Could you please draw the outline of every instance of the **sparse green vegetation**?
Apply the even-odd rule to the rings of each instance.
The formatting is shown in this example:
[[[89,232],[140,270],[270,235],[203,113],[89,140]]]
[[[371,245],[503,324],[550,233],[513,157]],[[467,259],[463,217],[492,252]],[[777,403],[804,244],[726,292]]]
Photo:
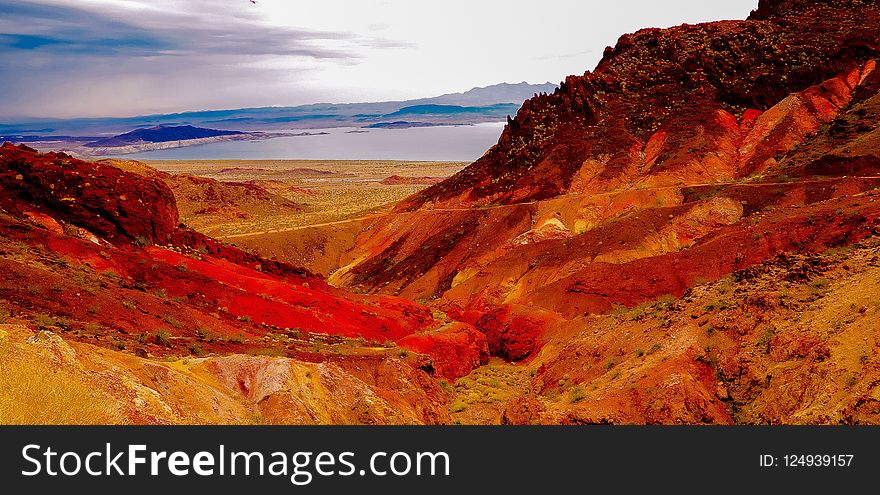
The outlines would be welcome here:
[[[134,240],[135,245],[139,247],[145,247],[150,246],[152,245],[152,241],[148,238],[144,236],[137,236]]]
[[[453,386],[445,379],[438,379],[438,384],[444,391],[448,393],[452,393],[454,390]]]
[[[632,308],[622,305],[615,305],[610,313],[619,318],[635,321],[641,320],[647,317],[661,317],[662,314],[673,309],[676,299],[674,295],[663,295],[653,300],[644,302]]]
[[[65,222],[62,224],[62,228],[65,234],[66,235],[72,237],[79,237],[80,233],[79,227],[71,223]]]
[[[674,295],[667,294],[659,297],[654,301],[654,306],[658,308],[658,309],[669,310],[673,305],[677,299]]]
[[[529,370],[521,366],[506,364],[490,364],[474,370],[470,375],[458,379],[455,383],[454,387],[456,395],[455,402],[461,407],[451,407],[450,412],[455,413],[467,410],[469,414],[475,414],[482,410],[490,409],[506,403],[525,391],[530,380]]]
[[[209,343],[215,341],[215,336],[211,331],[204,328],[200,327],[195,330],[196,336],[201,340]]]
[[[97,336],[101,335],[102,331],[102,327],[98,324],[94,322],[88,322],[83,327],[83,334],[90,336]]]
[[[169,345],[171,341],[171,335],[169,331],[165,329],[160,329],[155,333],[154,338],[155,343],[159,345]]]
[[[824,255],[828,257],[841,259],[846,257],[848,255],[855,249],[855,245],[846,245],[842,246],[830,248],[823,253]]]
[[[178,320],[174,317],[170,315],[166,315],[162,318],[164,322],[168,324],[174,328],[178,328],[178,329],[183,327],[183,324]]]
[[[188,346],[188,349],[193,356],[200,357],[205,355],[206,353],[202,347],[200,345],[193,343]]]
[[[250,355],[258,356],[277,357],[286,357],[286,353],[284,349],[271,347],[273,348],[267,348],[251,349],[246,352]]]
[[[450,405],[449,409],[451,413],[459,413],[464,411],[467,409],[467,405],[464,403],[460,401],[455,401]]]
[[[729,309],[731,307],[729,301],[725,299],[718,299],[707,304],[704,308],[704,312],[712,312],[717,310],[722,311]]]
[[[767,324],[769,325],[765,325],[762,333],[757,342],[757,346],[764,348],[765,352],[769,352],[769,345],[772,339],[776,332],[776,328],[774,326]]]
[[[576,385],[569,390],[569,401],[572,403],[576,403],[581,401],[587,397],[586,393],[582,387]]]
[[[70,328],[69,320],[63,317],[56,317],[43,313],[39,313],[32,318],[33,324],[39,329],[43,330],[55,328],[58,328],[66,330]]]

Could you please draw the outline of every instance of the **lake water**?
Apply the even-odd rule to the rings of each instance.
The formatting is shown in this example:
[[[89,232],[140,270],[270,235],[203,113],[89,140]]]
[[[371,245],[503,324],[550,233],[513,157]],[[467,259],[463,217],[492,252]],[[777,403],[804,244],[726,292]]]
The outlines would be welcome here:
[[[143,160],[253,160],[261,159],[378,160],[449,161],[474,161],[497,142],[505,123],[483,123],[464,126],[442,126],[396,129],[367,129],[345,128],[298,130],[289,132],[328,133],[322,135],[288,136],[262,140],[221,142],[180,148],[151,151],[125,155],[124,158]]]

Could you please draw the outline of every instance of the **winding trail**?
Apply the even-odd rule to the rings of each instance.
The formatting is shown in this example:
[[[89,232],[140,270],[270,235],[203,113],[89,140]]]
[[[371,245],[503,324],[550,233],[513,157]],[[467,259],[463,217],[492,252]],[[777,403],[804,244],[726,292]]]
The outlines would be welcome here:
[[[551,198],[514,203],[477,207],[447,208],[432,208],[417,210],[410,212],[397,212],[391,211],[327,222],[293,227],[219,236],[214,238],[222,240],[256,236],[332,226],[358,222],[395,215],[420,212],[456,212],[481,211],[526,206],[568,197],[588,196],[597,197],[609,196],[634,191],[648,191],[702,187],[735,185],[747,187],[762,187],[792,184],[789,182],[716,182],[695,184],[642,188],[622,189],[598,193],[565,193]],[[832,177],[798,182],[798,184],[805,184],[838,181],[845,178],[864,180],[880,180],[880,176],[846,176],[842,177]]]

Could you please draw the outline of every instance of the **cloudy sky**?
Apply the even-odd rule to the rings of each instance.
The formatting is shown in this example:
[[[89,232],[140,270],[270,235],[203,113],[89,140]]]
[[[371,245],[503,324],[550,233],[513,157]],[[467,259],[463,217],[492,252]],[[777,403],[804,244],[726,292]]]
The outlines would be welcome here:
[[[544,2],[513,0],[374,1],[368,0],[156,0],[0,0],[0,119],[18,117],[120,116],[193,110],[329,102],[373,101],[425,97],[503,82],[558,82],[569,74],[594,68],[605,46],[614,44],[620,34],[647,27],[746,17],[758,1],[652,0],[556,0]]]

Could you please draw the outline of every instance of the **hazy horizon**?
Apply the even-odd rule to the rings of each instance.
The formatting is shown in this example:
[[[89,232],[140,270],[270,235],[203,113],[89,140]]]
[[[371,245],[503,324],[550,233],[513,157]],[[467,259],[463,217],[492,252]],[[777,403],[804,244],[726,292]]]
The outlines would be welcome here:
[[[414,99],[464,91],[505,82],[557,83],[570,74],[579,74],[594,67],[606,46],[615,44],[620,35],[646,27],[661,27],[714,20],[745,18],[758,0],[735,0],[718,5],[694,0],[678,0],[663,3],[621,0],[611,6],[603,2],[560,1],[543,10],[529,3],[494,0],[479,3],[456,0],[437,6],[394,0],[370,2],[353,1],[300,5],[280,0],[189,1],[103,0],[0,0],[0,61],[5,69],[0,76],[6,99],[0,119],[117,117],[252,107],[291,106],[322,102],[342,103]]]
[[[290,105],[280,104],[256,106],[207,108],[191,108],[168,112],[156,112],[122,115],[104,115],[63,117],[32,115],[12,116],[0,116],[0,118],[10,118],[17,121],[26,121],[30,120],[39,121],[58,120],[117,119],[123,119],[164,115],[216,112],[247,109],[272,108],[283,108],[316,105],[338,105],[400,102],[427,99],[454,94],[461,94],[474,89],[479,89],[506,84],[512,85],[525,84],[532,86],[538,86],[546,84],[559,84],[549,81],[539,82],[521,81],[516,83],[505,81],[493,85],[473,87],[466,90],[450,93],[417,96],[413,98],[366,101],[315,101]]]

